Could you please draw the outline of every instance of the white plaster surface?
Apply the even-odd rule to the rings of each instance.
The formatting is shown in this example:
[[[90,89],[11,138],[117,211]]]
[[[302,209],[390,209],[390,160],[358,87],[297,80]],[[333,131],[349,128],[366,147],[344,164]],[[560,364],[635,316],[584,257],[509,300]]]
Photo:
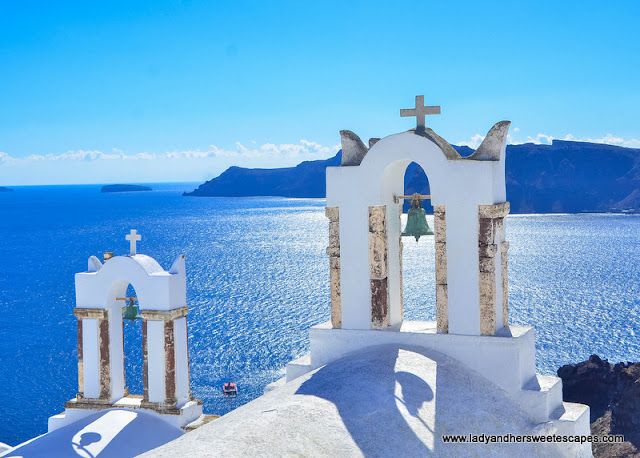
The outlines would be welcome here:
[[[147,320],[147,339],[148,361],[148,393],[150,402],[164,402],[165,398],[165,365],[164,342],[164,321],[160,320]]]
[[[83,318],[82,323],[83,361],[84,396],[88,398],[98,398],[100,389],[99,372],[99,356],[98,319],[92,318]]]
[[[504,137],[496,160],[448,159],[438,145],[429,139],[411,132],[388,136],[380,140],[371,148],[359,166],[327,168],[327,207],[340,207],[342,329],[370,329],[370,307],[368,255],[367,207],[375,205],[387,205],[389,216],[401,206],[393,202],[393,193],[402,194],[404,172],[412,160],[421,166],[429,178],[432,205],[445,205],[447,218],[446,240],[447,246],[447,261],[449,332],[453,334],[479,335],[478,238],[478,205],[502,203],[505,197],[504,165],[505,151]],[[399,306],[399,258],[390,253],[389,262],[392,322],[397,323]],[[393,246],[399,235],[394,221],[388,229],[388,246]]]
[[[123,321],[121,307],[110,308],[108,312],[109,318],[109,340],[111,388],[111,396],[110,401],[113,402],[123,397],[125,384],[124,371],[123,333]]]
[[[182,430],[169,424],[158,416],[143,412],[135,412],[123,409],[111,409],[98,412],[88,411],[89,414],[69,425],[61,427],[14,448],[2,456],[19,457],[40,457],[55,458],[59,457],[110,458],[124,458],[133,457],[152,449],[177,438],[185,434]]]
[[[165,414],[142,407],[142,398],[124,397],[111,406],[120,410],[125,409],[137,411],[142,411],[146,414],[156,417],[162,421],[176,428],[183,428],[190,424],[199,420],[203,414],[202,404],[195,401],[188,401],[181,406],[176,414]],[[48,431],[51,432],[55,430],[79,421],[95,413],[95,410],[69,407],[64,412],[50,417],[48,421]],[[70,400],[71,405],[76,399]]]
[[[589,406],[574,407],[572,415],[566,412],[567,403],[562,402],[562,382],[558,377],[542,376],[535,373],[535,343],[534,328],[515,326],[504,327],[496,336],[475,336],[436,333],[436,322],[407,321],[399,327],[377,330],[356,330],[334,329],[329,322],[311,328],[310,333],[311,350],[309,354],[288,364],[285,381],[289,382],[306,373],[358,351],[378,345],[392,344],[438,352],[457,361],[464,368],[481,376],[488,382],[503,390],[533,422],[540,425],[551,422],[564,424],[564,430],[582,434],[589,434]]]
[[[189,366],[187,340],[187,326],[186,317],[175,319],[174,326],[175,360],[176,392],[178,405],[181,405],[189,400]]]
[[[98,271],[77,273],[75,277],[76,283],[76,306],[80,308],[91,308],[106,309],[110,307],[122,307],[122,302],[115,301],[115,297],[124,297],[128,284],[132,284],[137,293],[140,310],[160,310],[165,311],[180,308],[186,306],[186,272],[184,266],[184,258],[179,262],[175,262],[171,269],[173,273],[166,272],[153,258],[145,255],[138,254],[126,256],[117,256],[104,263]]]
[[[272,390],[263,396],[196,430],[143,456],[160,458],[182,456],[212,457],[217,456],[469,456],[511,457],[516,456],[592,456],[589,447],[572,448],[562,444],[444,444],[441,439],[442,434],[535,434],[541,432],[550,434],[562,427],[553,422],[546,423],[542,429],[531,422],[526,414],[498,387],[454,360],[437,352],[405,346],[386,345],[366,349],[336,361]]]
[[[328,322],[312,327],[309,332],[310,342],[310,369],[314,369],[343,357],[351,353],[368,347],[385,344],[397,344],[421,347],[439,352],[456,360],[485,377],[490,381],[511,394],[520,391],[526,383],[535,377],[535,333],[532,327],[511,326],[498,336],[473,336],[436,333],[436,322],[406,321],[400,327],[378,330],[357,330],[333,329]]]

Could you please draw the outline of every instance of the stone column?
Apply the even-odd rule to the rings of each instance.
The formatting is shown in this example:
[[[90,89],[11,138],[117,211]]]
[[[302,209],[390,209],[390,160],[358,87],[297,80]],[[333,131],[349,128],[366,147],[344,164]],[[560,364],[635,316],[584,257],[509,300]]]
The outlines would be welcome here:
[[[329,246],[326,251],[329,256],[330,272],[331,308],[331,322],[333,328],[341,328],[342,324],[341,294],[340,279],[340,241],[339,218],[339,207],[326,207],[325,212],[326,216],[329,220]]]
[[[446,229],[446,214],[444,205],[434,205],[434,229],[435,251],[436,294],[436,311],[437,333],[448,333],[449,324],[448,319],[448,294],[447,271]]]
[[[389,326],[389,305],[388,272],[387,236],[386,223],[386,206],[369,206],[369,254],[370,276],[371,312],[371,329],[380,329]]]
[[[165,405],[175,407],[177,401],[176,390],[175,367],[175,349],[174,326],[174,320],[164,321],[164,349],[165,371]]]
[[[100,398],[109,401],[111,396],[111,380],[110,349],[109,326],[109,322],[107,314],[105,312],[105,317],[98,320],[99,333],[100,365]]]
[[[83,354],[83,326],[82,319],[78,318],[77,321],[77,342],[78,364],[78,388],[77,399],[82,399],[84,396],[84,377]]]
[[[125,353],[124,329],[125,324],[123,319],[122,324],[121,328],[122,328],[121,334],[122,338],[122,352],[123,358],[122,373],[123,389],[124,397],[129,396],[130,393],[128,388],[126,384],[126,371],[124,363]],[[122,307],[121,310],[121,317],[124,313],[124,311],[126,307]]]
[[[109,327],[108,310],[102,309],[74,308],[74,314],[78,320],[78,374],[79,388],[76,398],[85,402],[94,402],[100,404],[110,404],[111,392],[109,337]]]
[[[193,399],[193,395],[190,389],[189,349],[188,342],[188,335],[187,316],[174,319],[175,357],[175,369],[176,391],[177,403],[181,404]]]
[[[173,410],[177,408],[176,357],[176,342],[175,321],[187,315],[188,309],[186,306],[181,308],[168,311],[144,310],[140,312],[143,319],[143,374],[144,392],[143,407],[160,411]],[[188,364],[188,354],[180,354],[180,359]],[[181,345],[179,350],[184,353],[188,351],[186,345]]]
[[[502,322],[503,326],[508,326],[509,317],[508,296],[508,258],[509,242],[505,241],[501,241],[501,247],[500,270],[501,275],[502,305],[501,303],[502,311]]]
[[[149,373],[148,350],[147,323],[147,319],[143,317],[142,328],[142,339],[143,361],[143,402],[148,403],[149,401]]]
[[[479,258],[479,297],[480,319],[480,331],[482,335],[494,335],[500,329],[508,324],[508,271],[507,267],[509,243],[504,241],[504,218],[509,212],[509,202],[499,204],[489,205],[479,205],[479,234],[478,238]]]
[[[404,307],[403,284],[403,248],[404,250],[403,240],[401,235],[398,236],[399,246],[399,289],[400,311],[400,315],[404,321]],[[399,207],[399,212],[398,217],[400,232],[401,234],[402,224],[401,217],[403,213],[403,208],[402,203]]]

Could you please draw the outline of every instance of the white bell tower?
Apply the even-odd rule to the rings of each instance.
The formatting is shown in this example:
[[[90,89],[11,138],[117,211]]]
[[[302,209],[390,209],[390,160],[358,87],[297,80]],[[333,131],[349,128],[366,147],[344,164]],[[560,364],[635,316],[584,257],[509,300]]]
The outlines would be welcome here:
[[[95,255],[89,258],[87,271],[75,274],[76,306],[74,313],[77,319],[78,333],[78,395],[66,403],[66,411],[49,419],[49,431],[73,422],[97,410],[115,408],[138,409],[154,412],[173,425],[184,428],[202,418],[202,401],[193,398],[190,387],[187,320],[185,256],[180,254],[167,272],[151,257],[136,253],[136,243],[142,237],[133,230],[125,237],[130,243],[130,255],[111,257],[105,256],[104,265]],[[142,319],[143,373],[143,396],[129,395],[125,389],[123,339],[123,299],[130,283],[135,289]]]

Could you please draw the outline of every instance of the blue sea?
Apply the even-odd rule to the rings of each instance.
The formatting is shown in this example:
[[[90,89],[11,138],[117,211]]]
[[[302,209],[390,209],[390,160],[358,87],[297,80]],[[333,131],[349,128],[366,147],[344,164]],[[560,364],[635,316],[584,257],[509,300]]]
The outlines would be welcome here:
[[[186,254],[188,279],[187,288],[192,391],[203,400],[206,413],[223,414],[259,396],[267,384],[283,376],[285,363],[308,352],[308,328],[330,318],[328,260],[325,251],[328,241],[328,221],[324,215],[324,199],[244,198],[209,198],[181,197],[182,192],[196,187],[196,183],[152,184],[153,192],[101,194],[99,185],[18,187],[11,193],[0,193],[0,441],[14,445],[47,431],[47,418],[64,410],[64,402],[77,393],[76,321],[74,317],[74,273],[86,270],[88,256],[105,253],[128,254],[129,245],[124,236],[133,228],[143,236],[137,252],[155,257],[167,270],[177,255]],[[560,365],[582,361],[595,353],[614,362],[640,359],[640,216],[616,214],[515,215],[507,217],[507,238],[511,244],[509,255],[510,323],[536,327],[538,372],[553,375]],[[412,240],[405,240],[404,265],[405,318],[419,320],[435,319],[434,245],[431,238],[424,238],[417,244]],[[132,394],[142,394],[141,323],[127,324],[125,328],[126,379]],[[229,379],[236,382],[241,393],[234,399],[223,398],[220,386]]]

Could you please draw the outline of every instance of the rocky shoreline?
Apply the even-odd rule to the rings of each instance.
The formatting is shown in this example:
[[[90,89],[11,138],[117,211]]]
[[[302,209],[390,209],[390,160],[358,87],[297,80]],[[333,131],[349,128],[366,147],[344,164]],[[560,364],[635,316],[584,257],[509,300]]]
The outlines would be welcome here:
[[[575,402],[589,405],[591,412],[591,429],[593,435],[624,435],[626,442],[619,444],[593,444],[594,457],[640,457],[640,363],[624,363],[612,364],[594,354],[588,360],[577,364],[563,366],[556,372],[563,382],[563,397],[565,402]]]

